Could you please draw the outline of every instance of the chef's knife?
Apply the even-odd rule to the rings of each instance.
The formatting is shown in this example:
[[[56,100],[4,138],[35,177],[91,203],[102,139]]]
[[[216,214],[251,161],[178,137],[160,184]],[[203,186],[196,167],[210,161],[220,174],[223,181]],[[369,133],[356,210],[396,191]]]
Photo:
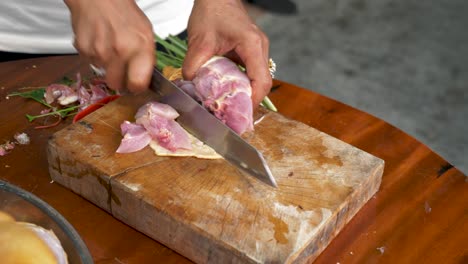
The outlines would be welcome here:
[[[165,78],[157,69],[154,69],[150,86],[150,89],[158,94],[160,102],[165,103],[173,107],[180,115],[177,120],[187,131],[206,144],[211,147],[228,161],[234,165],[260,180],[274,187],[277,187],[276,183],[266,162],[262,154],[209,112],[200,104],[194,99],[170,81]]]

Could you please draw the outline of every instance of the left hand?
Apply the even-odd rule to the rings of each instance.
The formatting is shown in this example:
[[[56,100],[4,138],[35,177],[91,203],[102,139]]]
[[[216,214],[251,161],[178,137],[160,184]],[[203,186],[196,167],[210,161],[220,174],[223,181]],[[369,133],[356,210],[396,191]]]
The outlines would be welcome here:
[[[247,13],[240,0],[196,0],[189,20],[188,29],[188,49],[183,66],[183,73],[184,79],[191,80],[195,77],[197,70],[214,55],[224,55],[246,66],[247,74],[251,81],[253,106],[257,107],[270,90],[272,82],[268,64],[269,58],[269,41],[265,34],[256,26]]]

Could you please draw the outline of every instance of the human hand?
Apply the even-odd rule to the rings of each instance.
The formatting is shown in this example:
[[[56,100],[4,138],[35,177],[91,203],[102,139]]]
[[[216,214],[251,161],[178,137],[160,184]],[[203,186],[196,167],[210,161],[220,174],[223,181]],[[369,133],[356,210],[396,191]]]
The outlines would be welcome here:
[[[269,43],[268,39],[265,35],[254,23],[250,18],[245,10],[241,1],[237,0],[220,0],[216,1],[206,0],[195,0],[195,2],[189,22],[188,29],[188,49],[183,66],[183,71],[184,79],[191,80],[193,79],[197,70],[209,59],[215,55],[224,55],[246,66],[247,74],[251,81],[253,106],[257,107],[270,90],[272,83],[272,79],[270,74],[268,65],[269,57]]]
[[[132,92],[137,92],[147,89],[151,78],[151,74],[154,64],[154,36],[151,23],[145,15],[136,4],[134,0],[122,0],[118,1],[104,0],[64,0],[71,13],[72,25],[75,36],[74,46],[79,51],[80,55],[86,57],[93,65],[104,68],[106,72],[106,81],[109,87],[115,90],[127,89]]]

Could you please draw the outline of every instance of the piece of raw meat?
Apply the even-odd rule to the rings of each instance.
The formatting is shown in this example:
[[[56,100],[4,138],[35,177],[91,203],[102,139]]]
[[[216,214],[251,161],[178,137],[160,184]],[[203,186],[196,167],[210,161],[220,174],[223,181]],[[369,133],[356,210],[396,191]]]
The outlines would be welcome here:
[[[191,86],[185,81],[176,80],[175,83],[184,90],[193,89],[193,91],[186,92],[198,100],[219,119],[232,129],[239,134],[253,130],[253,108],[251,99],[252,89],[250,85],[250,81],[246,74],[240,70],[236,64],[226,57],[215,56],[208,61],[197,71],[196,76],[193,80],[193,86]]]

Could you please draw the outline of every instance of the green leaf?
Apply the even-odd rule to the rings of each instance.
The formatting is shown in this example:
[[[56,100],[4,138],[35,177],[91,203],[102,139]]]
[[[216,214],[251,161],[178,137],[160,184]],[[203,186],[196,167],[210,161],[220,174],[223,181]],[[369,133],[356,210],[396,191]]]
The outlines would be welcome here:
[[[48,107],[52,107],[44,101],[45,88],[41,87],[28,91],[24,92],[18,92],[9,94],[8,96],[20,96],[20,97],[32,99]]]
[[[74,83],[76,82],[72,79],[66,76],[64,76],[59,82],[59,83],[69,86],[73,84]]]

